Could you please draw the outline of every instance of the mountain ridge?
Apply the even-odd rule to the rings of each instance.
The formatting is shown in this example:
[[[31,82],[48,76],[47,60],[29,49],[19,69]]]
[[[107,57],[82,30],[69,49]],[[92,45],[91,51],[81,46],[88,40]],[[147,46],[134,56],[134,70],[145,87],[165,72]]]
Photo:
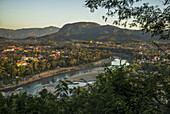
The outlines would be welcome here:
[[[64,25],[58,32],[48,35],[37,38],[40,40],[65,40],[69,39],[84,40],[97,40],[101,41],[106,40],[127,40],[132,39],[149,40],[147,39],[151,36],[148,34],[142,35],[142,31],[141,30],[137,30],[123,29],[115,26],[109,25],[101,25],[97,23],[91,22],[78,22],[74,23],[71,23]]]
[[[33,36],[37,37],[41,37],[42,36],[47,35],[58,32],[59,30],[59,28],[54,26],[48,26],[50,27],[38,28],[25,28],[19,29],[13,30],[15,29],[10,29],[0,28],[0,37],[3,37],[11,39],[22,39]]]

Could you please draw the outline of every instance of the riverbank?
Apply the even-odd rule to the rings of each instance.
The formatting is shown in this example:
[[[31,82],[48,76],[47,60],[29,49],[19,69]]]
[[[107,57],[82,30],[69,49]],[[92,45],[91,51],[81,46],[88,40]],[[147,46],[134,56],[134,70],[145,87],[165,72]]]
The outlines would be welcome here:
[[[19,84],[11,85],[7,85],[6,87],[2,88],[0,88],[0,92],[5,92],[9,91],[13,89],[15,89],[23,85],[25,85],[32,82],[46,78],[60,74],[66,73],[79,70],[85,69],[91,67],[95,67],[110,63],[113,60],[108,59],[105,59],[95,62],[90,63],[85,65],[81,65],[77,66],[64,68],[60,68],[53,70],[46,71],[39,74],[37,74],[33,76],[30,78],[27,77],[27,76],[23,79],[24,80],[17,83]]]
[[[73,82],[84,82],[84,80],[88,82],[91,81],[95,81],[96,80],[96,76],[98,76],[98,74],[102,73],[104,70],[104,68],[101,68],[101,69],[90,71],[86,73],[82,74],[73,75],[73,76],[65,80],[67,80]]]

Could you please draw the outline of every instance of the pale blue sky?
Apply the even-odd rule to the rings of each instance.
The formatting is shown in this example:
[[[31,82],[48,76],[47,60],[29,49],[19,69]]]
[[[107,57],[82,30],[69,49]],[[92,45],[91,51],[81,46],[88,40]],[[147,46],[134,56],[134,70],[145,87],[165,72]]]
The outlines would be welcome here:
[[[101,18],[106,12],[106,10],[102,9],[98,10],[93,13],[91,13],[89,9],[84,7],[85,1],[86,0],[0,0],[0,28],[16,29],[23,28],[42,27],[53,26],[62,27],[64,24],[69,23],[84,21],[91,22],[96,22],[103,25],[104,24],[112,24],[112,22],[114,18],[108,20],[108,22],[103,22],[105,21]],[[156,3],[162,0],[150,0],[151,2],[154,1],[153,3]]]

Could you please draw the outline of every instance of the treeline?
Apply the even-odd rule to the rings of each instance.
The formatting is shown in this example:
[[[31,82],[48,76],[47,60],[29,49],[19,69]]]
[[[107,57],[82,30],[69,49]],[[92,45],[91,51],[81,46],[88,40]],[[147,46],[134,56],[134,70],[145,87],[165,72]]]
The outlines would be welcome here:
[[[140,77],[134,77],[128,76],[129,73],[132,74],[131,69],[122,67],[118,67],[111,69],[105,67],[105,72],[98,75],[96,82],[92,85],[87,84],[87,87],[83,87],[77,86],[79,87],[73,89],[69,88],[67,82],[60,82],[56,89],[55,94],[48,93],[46,89],[42,90],[39,94],[41,96],[33,95],[28,95],[25,93],[3,97],[0,93],[0,112],[3,114],[7,113],[11,114],[20,113],[31,113],[55,114],[53,113],[60,114],[69,114],[67,113],[76,114],[81,114],[92,113],[96,114],[100,113],[105,114],[103,113],[120,114],[137,114],[144,113],[151,114],[149,113],[158,114],[168,114],[170,111],[169,107],[170,105],[169,100],[168,75],[160,74],[162,73],[156,74],[149,74],[151,73],[144,74]],[[133,64],[131,67],[136,68]]]
[[[50,69],[54,69],[58,67],[66,67],[73,66],[81,64],[86,64],[92,62],[97,61],[104,58],[108,58],[109,57],[111,53],[110,51],[94,49],[78,48],[77,48],[66,46],[57,50],[67,50],[66,52],[54,57],[48,55],[53,53],[49,51],[49,53],[39,53],[46,57],[37,61],[27,61],[28,65],[24,66],[22,66],[22,65],[18,67],[17,64],[17,60],[20,59],[21,59],[21,57],[17,55],[7,55],[8,57],[8,59],[0,58],[0,80],[14,78],[17,76],[19,77],[23,77],[27,75],[33,75]],[[33,51],[29,53],[25,54],[26,55],[34,55]]]

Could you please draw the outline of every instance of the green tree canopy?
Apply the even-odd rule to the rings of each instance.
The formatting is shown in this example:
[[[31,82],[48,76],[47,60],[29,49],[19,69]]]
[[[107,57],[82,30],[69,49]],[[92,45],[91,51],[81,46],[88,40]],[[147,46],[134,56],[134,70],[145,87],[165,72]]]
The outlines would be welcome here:
[[[113,24],[118,25],[133,27],[135,26],[140,28],[145,32],[151,32],[152,34],[152,36],[160,35],[160,39],[169,39],[170,33],[170,4],[169,6],[170,2],[169,0],[166,0],[162,1],[163,9],[159,4],[155,6],[151,5],[148,3],[144,3],[140,6],[138,5],[134,5],[135,3],[143,1],[141,0],[86,0],[85,2],[87,7],[91,9],[91,12],[93,12],[99,8],[103,8],[108,10],[107,11],[106,16],[103,16],[103,18],[106,22],[108,17],[112,17],[115,16],[119,18],[117,20],[113,20]],[[130,19],[132,21],[127,21]]]

